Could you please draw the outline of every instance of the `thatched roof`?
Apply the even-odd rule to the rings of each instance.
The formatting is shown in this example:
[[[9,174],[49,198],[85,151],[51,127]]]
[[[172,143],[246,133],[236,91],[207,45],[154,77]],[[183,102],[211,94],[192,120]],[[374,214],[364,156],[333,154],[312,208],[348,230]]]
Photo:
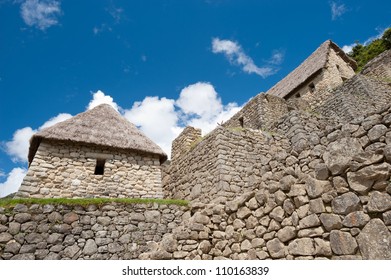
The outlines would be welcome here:
[[[160,157],[160,161],[163,162],[167,159],[167,156],[160,147],[138,130],[136,126],[123,117],[109,105],[103,104],[79,114],[72,118],[44,129],[33,135],[30,141],[29,156],[28,154],[29,163],[31,163],[42,139],[54,141],[61,141],[114,148],[137,151],[157,155]]]
[[[344,53],[342,49],[338,47],[335,43],[330,40],[327,40],[322,44],[303,62],[294,70],[265,93],[273,95],[283,98],[289,95],[289,94],[318,73],[325,67],[328,60],[328,55],[331,48],[345,61],[355,70],[357,67],[356,62],[350,58]]]

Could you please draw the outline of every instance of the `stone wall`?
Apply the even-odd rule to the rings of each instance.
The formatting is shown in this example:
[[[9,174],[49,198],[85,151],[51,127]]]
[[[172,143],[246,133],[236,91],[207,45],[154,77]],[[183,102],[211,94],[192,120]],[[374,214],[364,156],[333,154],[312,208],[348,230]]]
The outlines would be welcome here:
[[[379,80],[389,83],[391,83],[391,50],[387,50],[367,63],[367,65],[363,68],[361,72],[362,74],[370,76]]]
[[[182,154],[184,154],[188,152],[191,148],[193,144],[201,139],[202,135],[201,129],[197,129],[193,127],[187,126],[181,133],[172,143],[171,155],[171,159],[175,160],[177,158]]]
[[[262,129],[267,128],[273,125],[277,120],[288,112],[288,105],[284,99],[271,95],[260,93],[249,101],[244,107],[229,120],[223,124],[224,127],[239,128]]]
[[[222,125],[225,127],[235,127],[239,128],[242,127],[254,129],[260,129],[260,110],[259,105],[262,101],[260,100],[264,99],[264,93],[261,93],[249,100],[244,107],[229,120]]]
[[[163,236],[179,226],[182,220],[182,216],[188,208],[172,205],[144,204],[127,205],[114,203],[101,206],[92,205],[83,207],[79,206],[47,205],[33,205],[29,206],[20,204],[10,209],[0,208],[0,260],[36,259],[40,260],[81,259],[89,260],[94,259],[139,259],[140,255],[151,250],[151,242],[164,241]]]
[[[315,109],[316,111],[325,116],[331,117],[343,122],[348,122],[367,114],[379,110],[388,106],[391,101],[391,88],[387,83],[368,77],[359,74],[348,80],[340,86],[335,89],[329,94],[328,98],[319,103]]]
[[[169,178],[164,180],[164,186],[165,196],[194,201],[208,202],[212,201],[217,202],[223,202],[227,200],[231,200],[239,194],[253,189],[258,188],[263,175],[268,172],[270,173],[272,167],[277,165],[276,160],[284,161],[286,156],[285,150],[289,144],[285,138],[277,135],[273,137],[270,133],[240,128],[229,128],[219,127],[209,134],[191,150],[175,160],[172,160],[167,171]]]
[[[104,149],[97,147],[59,142],[48,142],[43,140],[40,145],[16,197],[71,197],[75,198],[82,197],[132,197],[155,198],[162,198],[163,194],[161,186],[161,169],[158,156],[153,156],[139,153],[120,150]],[[104,175],[94,175],[97,159],[105,159]]]
[[[354,123],[334,125],[328,124],[326,118],[303,112],[292,112],[277,125],[277,132],[285,132],[292,146],[257,165],[252,165],[251,172],[263,174],[257,188],[237,188],[235,196],[220,203],[192,203],[191,213],[186,213],[182,224],[166,237],[174,246],[173,252],[166,252],[158,246],[153,250],[142,255],[144,259],[168,253],[172,258],[199,259],[391,259],[391,107]],[[303,139],[308,141],[307,145],[298,145],[300,149],[293,148]],[[268,148],[272,150],[274,142],[269,142]],[[233,154],[229,157],[242,158]],[[228,187],[235,184],[226,183]],[[252,164],[250,159],[246,163]]]

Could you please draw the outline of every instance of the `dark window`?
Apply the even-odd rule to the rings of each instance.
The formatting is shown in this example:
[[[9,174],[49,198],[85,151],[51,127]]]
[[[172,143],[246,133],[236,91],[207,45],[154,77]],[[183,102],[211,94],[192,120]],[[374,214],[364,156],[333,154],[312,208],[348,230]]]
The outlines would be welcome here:
[[[240,117],[239,119],[240,125],[243,129],[244,126],[244,121],[243,117]]]
[[[296,98],[300,98],[301,97],[300,93],[297,93],[295,96]]]
[[[103,175],[104,173],[105,159],[97,159],[96,161],[96,165],[94,174],[97,175]]]
[[[310,83],[309,85],[309,89],[311,93],[315,91],[315,87],[314,83]]]

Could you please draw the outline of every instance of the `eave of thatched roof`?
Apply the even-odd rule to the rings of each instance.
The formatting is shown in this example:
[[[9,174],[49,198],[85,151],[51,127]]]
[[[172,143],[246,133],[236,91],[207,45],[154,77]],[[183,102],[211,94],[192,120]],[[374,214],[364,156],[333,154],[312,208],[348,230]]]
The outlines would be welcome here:
[[[357,66],[356,62],[345,54],[342,49],[338,47],[335,43],[330,40],[327,40],[322,44],[303,62],[295,69],[279,82],[265,93],[273,95],[283,98],[290,95],[293,91],[305,83],[311,78],[318,73],[325,67],[328,60],[328,55],[331,48],[346,62],[355,70]]]
[[[72,118],[42,130],[32,136],[30,140],[30,145],[28,159],[31,164],[39,145],[43,138],[50,141],[61,141],[113,148],[136,151],[151,154],[158,155],[161,163],[167,159],[167,156],[160,147],[138,130],[136,126],[123,117],[109,105],[103,104],[79,114]]]

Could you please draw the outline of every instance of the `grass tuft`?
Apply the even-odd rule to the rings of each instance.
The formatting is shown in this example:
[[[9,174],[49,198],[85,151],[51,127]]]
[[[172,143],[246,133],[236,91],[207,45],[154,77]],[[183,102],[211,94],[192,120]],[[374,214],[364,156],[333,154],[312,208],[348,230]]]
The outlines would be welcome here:
[[[55,205],[66,205],[70,206],[77,205],[81,206],[96,205],[101,205],[113,203],[128,204],[146,204],[155,203],[165,205],[169,205],[188,206],[189,202],[184,200],[164,199],[140,198],[20,198],[16,199],[10,198],[4,198],[0,200],[0,207],[11,207],[20,204],[30,205],[35,204],[44,205],[48,204]]]

